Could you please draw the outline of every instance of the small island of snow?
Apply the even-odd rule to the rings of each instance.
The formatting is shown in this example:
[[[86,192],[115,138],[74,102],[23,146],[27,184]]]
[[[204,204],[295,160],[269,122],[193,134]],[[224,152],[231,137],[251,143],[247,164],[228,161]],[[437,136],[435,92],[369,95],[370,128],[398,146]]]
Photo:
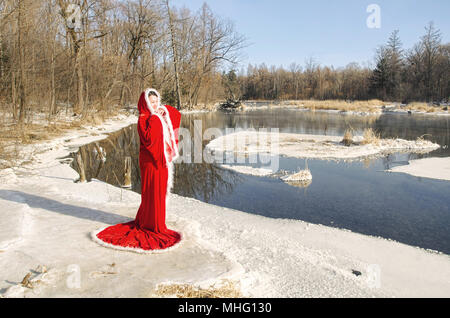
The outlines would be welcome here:
[[[377,142],[369,143],[364,143],[364,136],[354,136],[352,145],[347,146],[342,143],[343,136],[312,135],[304,134],[281,133],[262,131],[241,131],[225,135],[217,138],[208,143],[207,148],[212,151],[219,152],[233,152],[243,154],[260,154],[283,155],[290,157],[305,158],[328,159],[356,159],[371,156],[384,155],[388,153],[401,152],[426,153],[439,148],[439,145],[420,138],[416,140],[392,139],[378,139]]]

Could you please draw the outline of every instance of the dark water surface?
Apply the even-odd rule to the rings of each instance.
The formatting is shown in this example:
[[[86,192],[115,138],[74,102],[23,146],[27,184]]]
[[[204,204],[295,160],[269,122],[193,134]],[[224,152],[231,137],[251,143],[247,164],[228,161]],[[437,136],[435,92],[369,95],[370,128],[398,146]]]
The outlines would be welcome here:
[[[306,187],[298,187],[287,184],[275,177],[260,177],[241,174],[225,169],[214,163],[176,163],[175,168],[175,179],[173,192],[217,205],[274,218],[298,219],[313,223],[348,229],[355,232],[392,239],[404,243],[450,254],[450,182],[412,176],[400,173],[389,173],[384,170],[397,165],[408,164],[409,160],[427,157],[449,157],[450,131],[448,117],[434,117],[423,115],[387,114],[376,117],[366,117],[320,112],[310,112],[291,109],[262,109],[248,112],[226,113],[222,112],[189,114],[183,114],[181,126],[188,129],[193,137],[195,128],[200,136],[207,128],[215,127],[224,132],[227,127],[247,129],[278,128],[280,132],[310,134],[343,135],[347,128],[351,128],[359,135],[366,128],[372,128],[384,138],[396,137],[411,140],[421,136],[441,145],[440,149],[424,154],[398,153],[386,155],[381,158],[350,162],[342,161],[308,160],[308,166],[313,176],[312,182]],[[107,160],[102,164],[93,144],[79,148],[86,165],[88,178],[97,178],[115,185],[122,185],[125,156],[132,157],[132,189],[140,193],[140,181],[138,161],[139,142],[135,124],[113,134],[107,139],[97,143],[105,150]],[[279,169],[294,172],[305,167],[305,160],[281,156],[279,160]],[[200,143],[205,146],[210,140],[204,140]]]

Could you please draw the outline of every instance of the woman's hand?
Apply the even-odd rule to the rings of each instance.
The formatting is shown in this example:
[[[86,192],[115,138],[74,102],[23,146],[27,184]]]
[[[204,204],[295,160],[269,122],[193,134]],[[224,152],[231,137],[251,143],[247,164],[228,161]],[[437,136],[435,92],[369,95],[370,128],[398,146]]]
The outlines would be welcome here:
[[[163,116],[165,115],[165,110],[161,108],[158,108],[156,112],[160,115]]]

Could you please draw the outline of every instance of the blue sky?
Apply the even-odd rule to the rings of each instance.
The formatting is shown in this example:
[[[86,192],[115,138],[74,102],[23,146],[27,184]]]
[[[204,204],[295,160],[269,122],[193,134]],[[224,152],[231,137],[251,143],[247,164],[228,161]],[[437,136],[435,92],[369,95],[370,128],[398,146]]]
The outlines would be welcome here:
[[[450,0],[371,0],[367,1],[357,0],[235,0],[172,0],[171,3],[177,7],[185,6],[193,11],[197,11],[205,1],[215,13],[234,22],[237,31],[248,39],[250,46],[244,49],[244,56],[240,67],[246,68],[248,63],[281,66],[288,68],[293,61],[303,66],[306,59],[311,57],[323,66],[332,65],[336,68],[345,66],[352,61],[365,65],[372,63],[377,46],[385,43],[393,30],[398,29],[404,49],[408,49],[418,42],[424,33],[424,28],[431,20],[441,30],[443,43],[450,42]],[[380,28],[368,28],[367,19],[373,13],[365,11],[370,4],[376,4],[380,9]]]

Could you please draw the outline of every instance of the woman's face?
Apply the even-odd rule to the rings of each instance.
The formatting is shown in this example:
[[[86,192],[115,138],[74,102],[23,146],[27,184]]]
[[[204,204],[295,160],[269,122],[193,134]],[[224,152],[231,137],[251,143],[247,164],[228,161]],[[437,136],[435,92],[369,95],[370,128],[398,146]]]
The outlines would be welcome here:
[[[154,112],[155,110],[156,112],[156,110],[158,106],[158,97],[153,95],[150,95],[149,98],[150,106]]]

